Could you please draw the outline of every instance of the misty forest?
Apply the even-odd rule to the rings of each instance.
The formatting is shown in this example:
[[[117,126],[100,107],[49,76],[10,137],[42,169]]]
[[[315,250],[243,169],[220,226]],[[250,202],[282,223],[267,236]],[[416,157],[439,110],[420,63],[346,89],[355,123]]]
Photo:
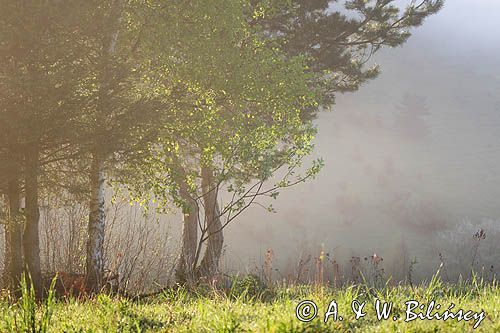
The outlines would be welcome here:
[[[499,166],[500,140],[500,89],[498,2],[491,0],[200,0],[188,1],[166,0],[0,0],[0,332],[224,332],[443,331],[500,330],[500,293],[497,282],[500,254]],[[463,309],[487,313],[468,320],[404,322],[405,300],[456,302]],[[355,318],[350,305],[353,299],[370,303],[377,299],[395,302],[402,319]],[[300,320],[298,302],[314,298],[321,308],[317,319]],[[327,322],[320,317],[332,299],[336,299],[344,320]]]

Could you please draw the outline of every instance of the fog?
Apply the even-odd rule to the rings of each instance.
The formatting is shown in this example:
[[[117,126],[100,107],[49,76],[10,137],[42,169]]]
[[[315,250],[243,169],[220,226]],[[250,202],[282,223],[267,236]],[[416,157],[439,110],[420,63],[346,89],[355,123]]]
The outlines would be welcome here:
[[[273,249],[276,266],[284,272],[296,266],[300,258],[310,254],[317,256],[322,246],[326,252],[347,260],[352,256],[364,257],[376,253],[387,259],[385,264],[388,271],[399,265],[398,257],[418,258],[421,277],[436,270],[440,262],[439,253],[443,253],[451,261],[457,258],[456,245],[467,254],[472,235],[479,228],[484,228],[487,234],[482,258],[493,265],[500,248],[500,242],[494,236],[500,228],[500,91],[500,19],[500,0],[448,0],[443,10],[425,22],[402,48],[382,50],[371,61],[381,65],[382,73],[378,78],[364,85],[359,91],[338,96],[332,111],[322,113],[317,121],[319,132],[316,142],[315,158],[322,157],[326,165],[316,179],[283,192],[273,204],[277,212],[272,214],[254,205],[225,230],[226,250],[225,264],[227,268],[252,270],[261,267],[266,249]]]

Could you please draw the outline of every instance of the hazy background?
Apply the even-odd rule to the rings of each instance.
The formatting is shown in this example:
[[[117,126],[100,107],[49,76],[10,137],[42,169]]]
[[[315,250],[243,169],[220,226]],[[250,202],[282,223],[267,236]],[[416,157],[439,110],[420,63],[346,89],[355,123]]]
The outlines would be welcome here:
[[[409,258],[417,257],[423,274],[438,268],[440,251],[451,261],[457,260],[457,248],[467,251],[473,233],[481,226],[487,233],[482,255],[486,261],[496,261],[500,248],[500,224],[500,66],[500,0],[447,0],[443,10],[426,21],[402,48],[383,50],[372,61],[381,65],[382,74],[357,92],[339,96],[332,112],[322,114],[317,121],[319,130],[315,157],[322,157],[326,164],[317,179],[282,193],[273,204],[278,213],[272,214],[257,206],[250,209],[237,221],[226,229],[227,267],[236,269],[261,267],[265,250],[273,249],[276,263],[283,271],[296,265],[300,257],[310,253],[316,256],[323,244],[325,251],[348,260],[352,256],[369,256],[375,252],[386,259],[385,264],[388,271],[395,268],[402,253],[406,251]]]

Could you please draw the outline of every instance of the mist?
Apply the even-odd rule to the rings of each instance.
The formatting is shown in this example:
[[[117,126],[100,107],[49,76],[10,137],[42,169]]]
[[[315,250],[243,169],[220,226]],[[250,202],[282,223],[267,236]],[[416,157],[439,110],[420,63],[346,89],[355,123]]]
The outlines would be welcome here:
[[[338,96],[332,111],[322,113],[317,121],[319,131],[314,158],[323,157],[325,166],[316,179],[283,192],[273,204],[277,212],[270,213],[255,205],[226,230],[227,252],[225,260],[227,268],[254,270],[261,267],[265,252],[272,248],[276,265],[284,275],[309,253],[316,257],[321,249],[346,261],[352,256],[369,256],[375,253],[385,258],[386,271],[394,270],[402,262],[416,258],[421,276],[427,276],[439,267],[441,253],[450,262],[469,259],[457,258],[457,244],[467,257],[474,232],[481,228],[487,233],[484,258],[492,264],[500,249],[492,235],[500,231],[500,139],[500,63],[500,22],[498,18],[500,3],[492,0],[466,1],[466,0],[447,1],[443,10],[414,31],[408,42],[399,48],[382,50],[371,61],[381,66],[382,72],[378,78],[365,84],[359,91]],[[402,250],[408,258],[401,260]]]

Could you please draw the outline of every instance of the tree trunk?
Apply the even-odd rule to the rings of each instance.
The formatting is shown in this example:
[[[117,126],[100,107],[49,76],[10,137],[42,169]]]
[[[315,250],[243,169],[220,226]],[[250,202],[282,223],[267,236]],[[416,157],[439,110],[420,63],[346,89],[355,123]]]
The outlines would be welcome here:
[[[198,217],[199,211],[197,203],[188,192],[188,187],[185,181],[183,180],[180,187],[180,195],[186,205],[183,209],[183,219],[182,242],[181,252],[178,261],[176,269],[176,278],[179,283],[191,283],[194,279],[194,273],[197,247],[198,243]]]
[[[23,239],[23,244],[26,268],[31,277],[37,297],[41,297],[42,293],[42,282],[40,258],[39,231],[39,217],[38,194],[39,155],[38,147],[32,147],[27,149],[25,157],[25,205],[26,221]]]
[[[88,235],[86,262],[86,271],[85,278],[86,288],[93,292],[100,292],[103,286],[104,270],[105,204],[105,184],[104,164],[106,156],[105,152],[99,152],[99,146],[102,143],[97,141],[93,150],[90,174],[90,188]],[[104,59],[105,63],[104,74],[102,80],[102,84],[98,106],[97,126],[101,126],[111,104],[108,95],[110,92],[110,81],[112,68],[108,67],[109,59],[115,54],[115,50],[119,33],[119,22],[121,18],[124,0],[118,0],[113,2],[113,6],[110,12],[110,27],[111,32],[104,42],[104,47],[107,52]]]
[[[23,224],[23,220],[20,211],[20,195],[19,172],[17,168],[14,173],[8,175],[12,177],[8,182],[7,194],[8,198],[8,216],[5,227],[5,261],[4,280],[7,288],[15,291],[19,289],[23,268],[23,246],[22,242]]]
[[[199,275],[202,277],[211,277],[216,273],[218,269],[223,247],[223,241],[222,223],[221,223],[219,206],[217,200],[217,192],[216,185],[213,178],[213,172],[210,168],[202,167],[201,176],[202,174],[202,187],[204,195],[203,197],[205,209],[205,218],[207,231],[208,235],[206,251],[205,252],[199,268]]]
[[[98,154],[93,154],[92,159],[90,173],[90,190],[88,234],[86,266],[86,287],[90,290],[96,292],[100,291],[103,285],[104,269],[104,243],[105,221],[105,194],[104,161]]]
[[[9,290],[12,286],[12,282],[10,278],[11,274],[10,268],[11,264],[11,219],[9,210],[10,204],[9,187],[7,190],[4,204],[5,206],[0,207],[2,210],[5,209],[5,212],[2,211],[2,215],[4,216],[4,221],[1,222],[4,224],[4,268],[2,278],[2,287]]]

